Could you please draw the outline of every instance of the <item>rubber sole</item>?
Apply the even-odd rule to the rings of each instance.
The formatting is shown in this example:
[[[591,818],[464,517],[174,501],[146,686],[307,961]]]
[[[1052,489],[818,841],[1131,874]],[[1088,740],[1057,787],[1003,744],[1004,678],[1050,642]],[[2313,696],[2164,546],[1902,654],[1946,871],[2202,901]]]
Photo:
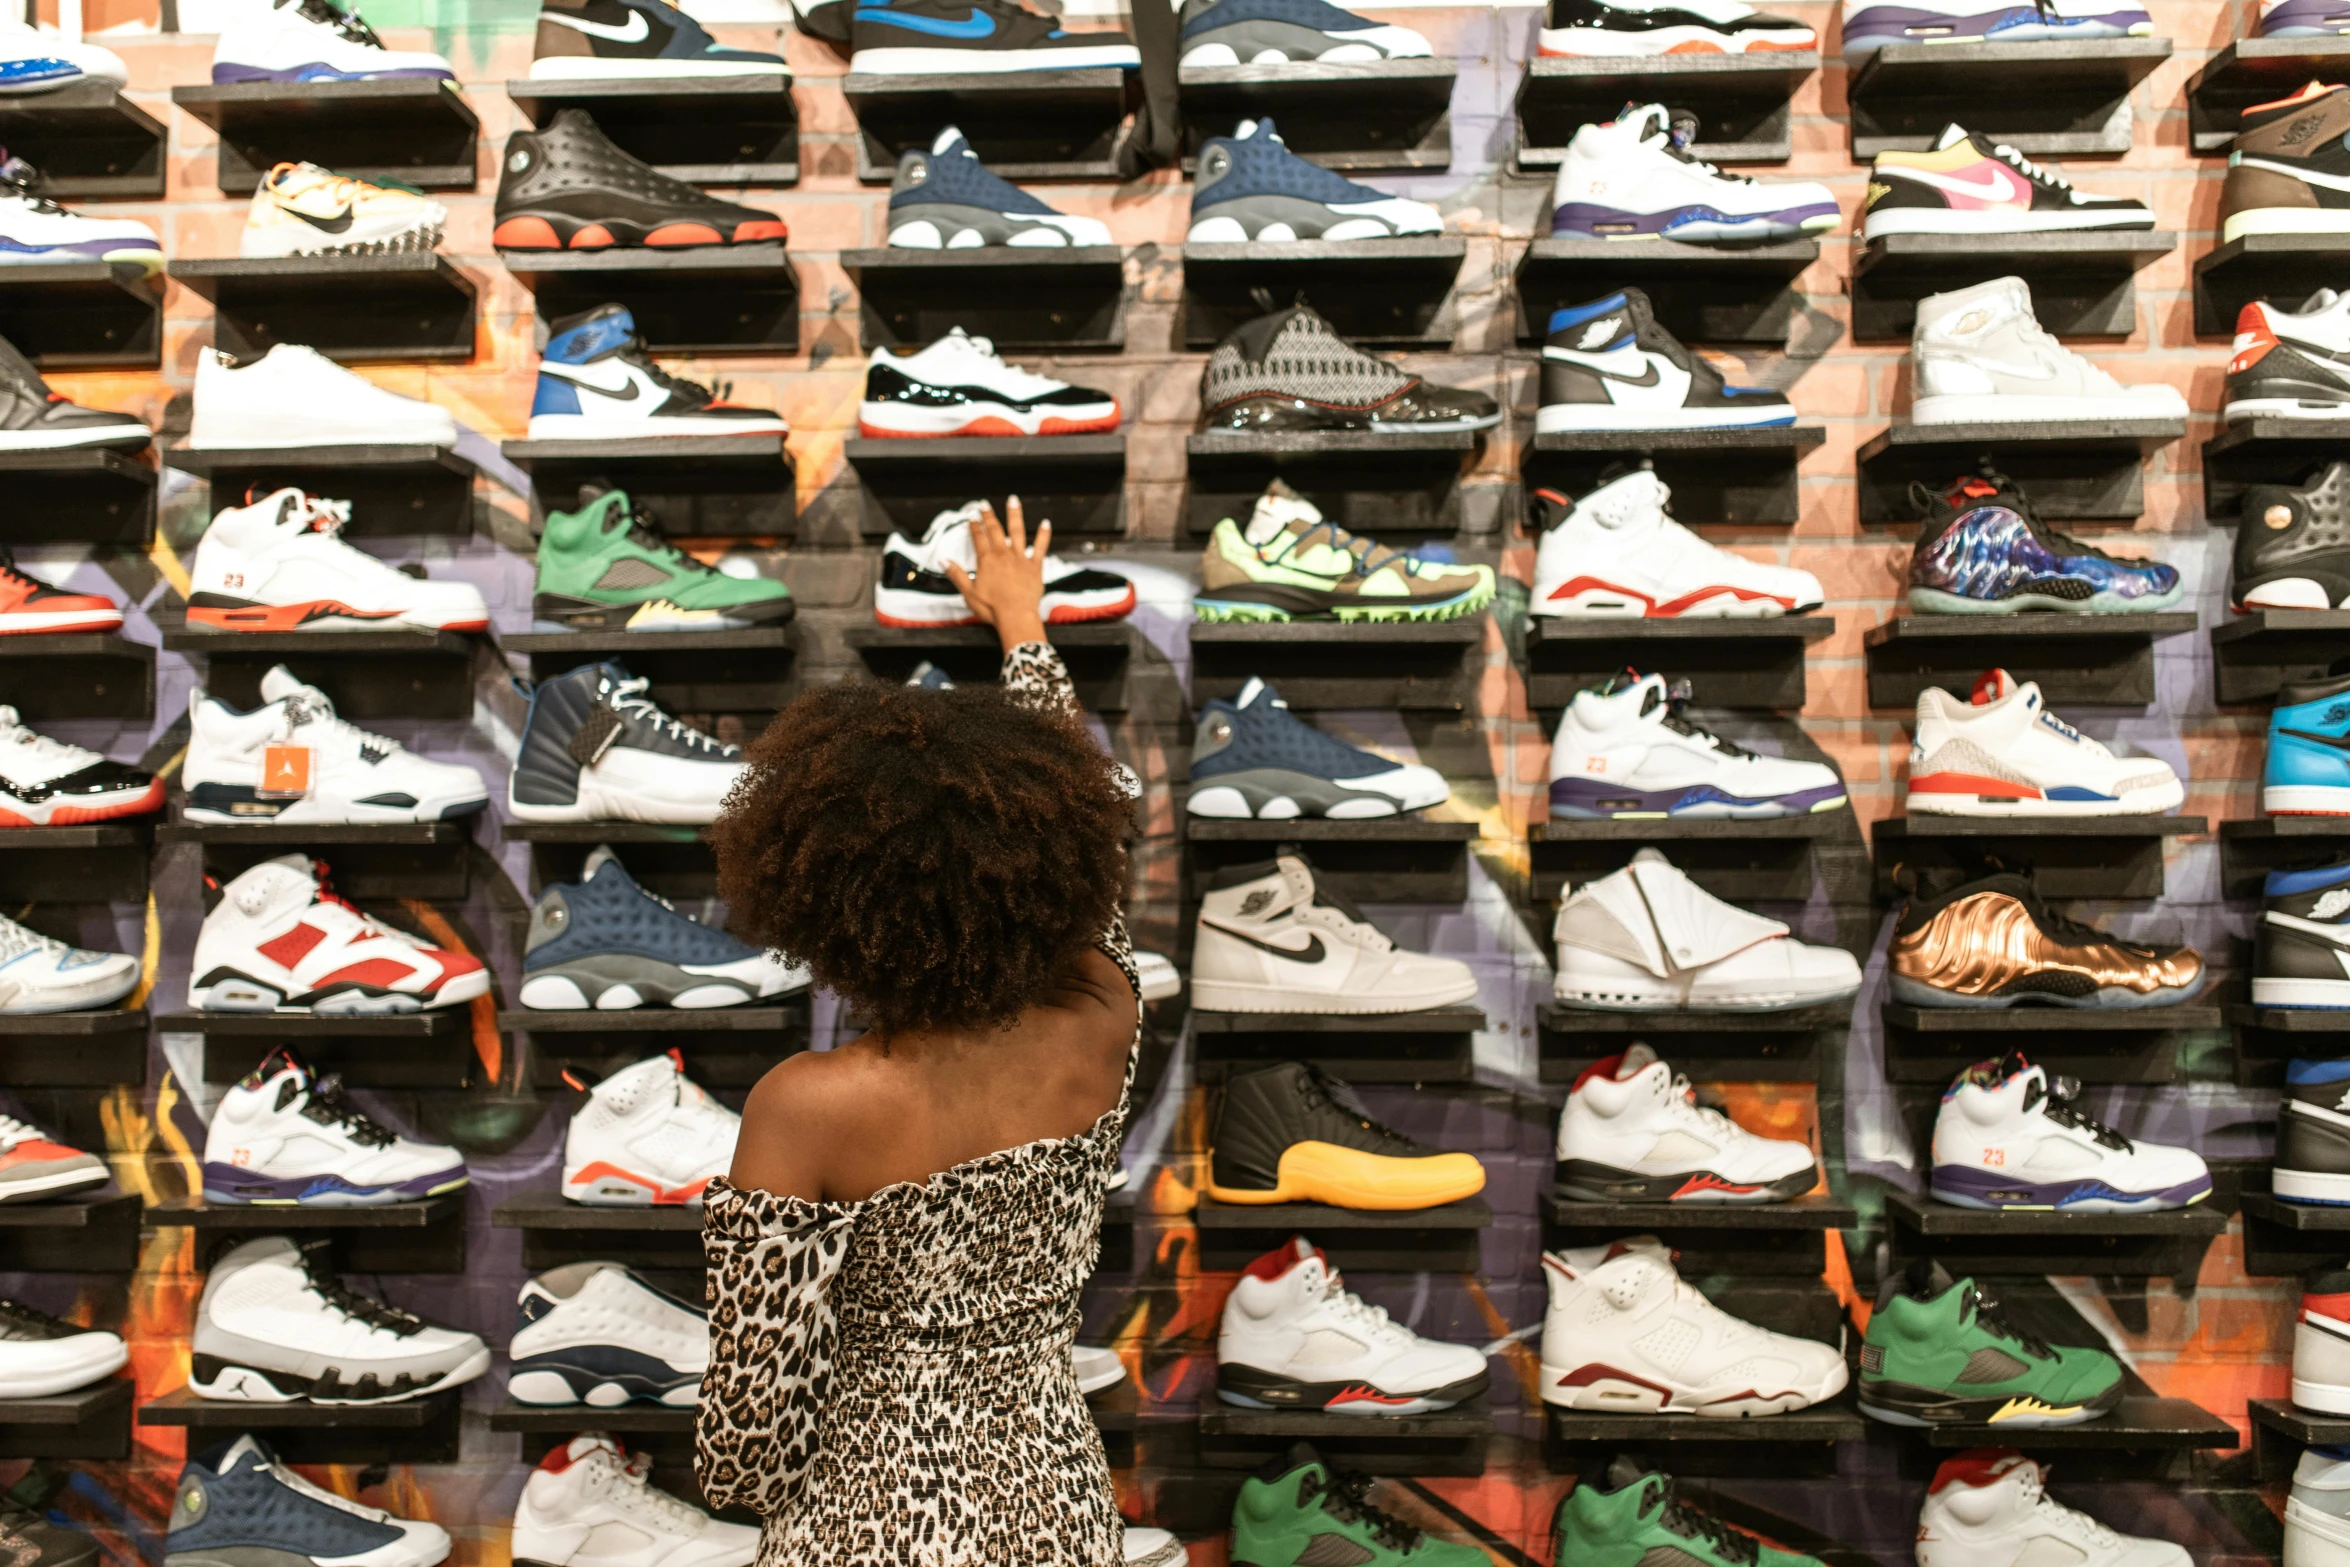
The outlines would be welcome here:
[[[1226,1361],[1218,1366],[1218,1396],[1221,1401],[1239,1407],[1264,1410],[1302,1410],[1390,1417],[1446,1410],[1487,1391],[1490,1375],[1482,1370],[1473,1376],[1432,1388],[1416,1390],[1390,1390],[1368,1380],[1311,1381]]]
[[[1445,1153],[1410,1159],[1381,1156],[1319,1142],[1299,1142],[1285,1149],[1278,1164],[1277,1184],[1271,1189],[1227,1188],[1210,1181],[1207,1190],[1218,1201],[1238,1205],[1261,1206],[1301,1202],[1319,1202],[1350,1209],[1373,1211],[1417,1211],[1475,1196],[1485,1186],[1486,1172],[1473,1156],[1463,1153]]]
[[[2118,1405],[2123,1393],[2120,1381],[2092,1398],[2073,1404],[2056,1404],[2030,1396],[1969,1397],[1882,1379],[1873,1382],[1863,1377],[1857,1402],[1861,1413],[1885,1423],[1914,1428],[1960,1425],[1990,1425],[2017,1429],[2078,1425],[2102,1415]]]
[[[1896,1002],[1932,1010],[2006,1010],[2021,1006],[2045,1006],[2074,1010],[2149,1010],[2180,1004],[2200,994],[2210,979],[2210,970],[2203,970],[2191,986],[2165,988],[2143,993],[2117,987],[2107,987],[2079,996],[2058,996],[2040,992],[1970,996],[1942,990],[1900,975],[1891,976],[1891,996]]]
[[[1689,1205],[1761,1205],[1785,1202],[1810,1192],[1819,1183],[1816,1166],[1766,1181],[1738,1180],[1708,1170],[1698,1169],[1648,1176],[1587,1160],[1561,1158],[1557,1166],[1557,1194],[1575,1201],[1598,1203],[1667,1202]]]

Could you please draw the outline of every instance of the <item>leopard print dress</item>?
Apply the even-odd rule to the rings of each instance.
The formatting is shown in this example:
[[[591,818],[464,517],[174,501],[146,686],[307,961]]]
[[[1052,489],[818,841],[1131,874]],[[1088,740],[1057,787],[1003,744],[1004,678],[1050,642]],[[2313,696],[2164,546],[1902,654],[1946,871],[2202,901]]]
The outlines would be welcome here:
[[[764,1519],[759,1567],[1119,1567],[1122,1536],[1102,1445],[1070,1366],[1081,1291],[1095,1267],[1107,1184],[1117,1169],[1136,1057],[1132,1047],[1120,1100],[1084,1133],[999,1151],[852,1203],[812,1202],[714,1181],[706,1191],[704,1231],[712,1337],[696,1429],[697,1478],[711,1505],[745,1505]],[[1037,705],[1075,705],[1065,668],[1047,644],[1025,643],[1005,656],[1005,684]],[[1115,925],[1101,945],[1136,984],[1126,932]]]

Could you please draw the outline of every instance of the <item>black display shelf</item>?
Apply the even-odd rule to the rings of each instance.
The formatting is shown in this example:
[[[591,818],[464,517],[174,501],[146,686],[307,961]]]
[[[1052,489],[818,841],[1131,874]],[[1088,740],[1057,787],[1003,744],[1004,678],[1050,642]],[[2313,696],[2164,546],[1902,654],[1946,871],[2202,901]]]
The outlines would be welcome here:
[[[873,626],[850,628],[843,638],[877,676],[903,682],[920,663],[929,661],[959,683],[992,680],[1000,674],[1003,653],[995,630],[985,626],[910,628]],[[1048,625],[1048,637],[1067,665],[1081,705],[1091,711],[1126,712],[1130,701],[1130,669],[1135,651],[1144,644],[1139,631],[1126,621]]]
[[[2311,80],[2341,81],[2350,65],[2350,37],[2237,38],[2224,46],[2191,77],[2186,89],[2191,149],[2206,156],[2228,152],[2239,129],[2241,112],[2250,107],[2287,98]]]
[[[2314,420],[2265,417],[2225,424],[2203,446],[2203,486],[2206,517],[2215,522],[2239,520],[2247,487],[2254,484],[2302,485],[2350,448],[2350,419]],[[2340,254],[2350,260],[2350,249]]]
[[[779,71],[663,80],[638,78],[509,80],[505,95],[537,126],[544,127],[564,108],[581,108],[613,144],[672,178],[703,186],[789,187],[800,180],[798,126],[790,73]]]
[[[1835,1443],[1865,1440],[1869,1423],[1846,1394],[1828,1403],[1785,1414],[1732,1419],[1710,1419],[1684,1415],[1590,1413],[1543,1405],[1545,1460],[1552,1472],[1581,1473],[1593,1462],[1628,1453],[1678,1476],[1711,1478],[1747,1475],[1820,1477],[1834,1473]]]
[[[223,883],[257,862],[298,849],[329,862],[338,893],[363,902],[411,899],[454,903],[466,895],[475,818],[461,820],[406,823],[300,825],[263,822],[216,824],[177,821],[160,824],[155,831],[158,842],[202,844],[206,872]]]
[[[2265,816],[2247,820],[2225,821],[2219,825],[2223,896],[2231,898],[2257,897],[2269,870],[2324,863],[2350,844],[2350,816]]]
[[[1245,520],[1271,481],[1280,477],[1302,493],[1332,522],[1357,533],[1377,534],[1453,532],[1463,525],[1459,482],[1479,443],[1478,432],[1385,433],[1369,431],[1337,431],[1270,434],[1207,430],[1187,437],[1188,490],[1185,502],[1186,529],[1194,537],[1209,535],[1221,519]]]
[[[1545,1001],[1538,1014],[1539,1077],[1544,1083],[1571,1084],[1589,1066],[1620,1053],[1634,1041],[1645,1041],[1690,1076],[1701,1081],[1816,1081],[1824,1052],[1843,1049],[1851,1019],[1851,1001],[1845,1001],[1766,1012],[1695,1009],[1608,1011]]]
[[[2243,305],[2255,301],[2266,301],[2294,309],[2313,292],[2339,282],[2345,255],[2350,249],[2340,234],[2254,234],[2222,243],[2194,260],[2192,271],[2195,335],[2207,337],[2230,337]]]
[[[217,184],[226,195],[250,195],[264,173],[279,162],[310,160],[363,179],[391,178],[425,189],[473,190],[477,182],[478,118],[453,81],[410,78],[355,81],[265,82],[175,87],[172,102],[218,133]]]
[[[1619,288],[1636,285],[1648,295],[1657,320],[1682,341],[1784,345],[1803,301],[1796,281],[1820,256],[1819,242],[1806,240],[1740,247],[1711,246],[1667,240],[1631,242],[1575,237],[1537,237],[1522,255],[1516,269],[1517,327],[1520,343],[1541,344],[1553,311],[1602,297]],[[1569,61],[1536,61],[1535,69]]]
[[[2350,1207],[2289,1202],[2264,1192],[2244,1192],[2240,1198],[2243,1233],[2243,1272],[2252,1277],[2292,1277],[2319,1270],[2339,1268],[2350,1251]]]
[[[1690,154],[1718,164],[1782,163],[1791,155],[1791,97],[1822,62],[1817,50],[1637,57],[1538,58],[1530,60],[1516,97],[1516,163],[1520,169],[1549,169],[1561,162],[1567,142],[1583,124],[1611,121],[1626,103],[1665,102],[1698,115],[1699,127]]]
[[[201,1450],[251,1432],[264,1433],[280,1458],[292,1463],[454,1463],[458,1457],[461,1393],[456,1389],[419,1399],[356,1405],[319,1405],[304,1398],[286,1403],[204,1399],[183,1387],[141,1404],[136,1414],[139,1425],[186,1427],[191,1449]]]
[[[1116,352],[1124,346],[1126,285],[1123,249],[1112,245],[1076,247],[997,246],[935,250],[901,247],[844,251],[838,261],[860,292],[862,347],[919,348],[959,327],[972,335],[988,337],[1000,353],[1095,351]]]
[[[799,347],[799,284],[783,240],[663,250],[627,246],[591,251],[503,250],[497,253],[508,271],[536,296],[539,316],[549,319],[615,302],[628,307],[647,346],[656,353],[790,355]]]
[[[1184,66],[1179,69],[1179,92],[1185,129],[1184,165],[1189,171],[1207,137],[1231,135],[1240,120],[1275,117],[1289,151],[1325,167],[1349,172],[1447,170],[1453,157],[1448,115],[1460,61],[1447,57],[1335,62],[1293,61],[1272,65]]]
[[[2030,290],[2034,316],[2047,331],[2059,337],[2127,337],[2137,329],[2136,273],[2176,249],[2178,236],[2171,232],[2085,230],[2007,235],[1896,234],[1868,241],[1855,252],[1849,284],[1854,339],[1865,341],[1910,340],[1918,302],[1925,297],[2003,276],[2022,276]]]
[[[444,630],[226,632],[192,626],[163,629],[164,650],[192,655],[205,661],[207,694],[246,710],[261,705],[260,683],[270,668],[282,663],[300,679],[328,692],[341,716],[357,721],[388,718],[460,720],[472,715],[475,635]]]
[[[2350,1418],[2302,1410],[2285,1399],[2249,1399],[2245,1407],[2252,1429],[2256,1475],[2265,1480],[2284,1480],[2292,1474],[2304,1449],[2315,1446],[2335,1446],[2350,1443]]]
[[[455,1089],[471,1082],[477,1060],[470,1007],[455,1006],[412,1014],[342,1018],[199,1012],[176,1013],[157,1019],[160,1031],[196,1033],[203,1037],[203,1072],[206,1083],[223,1086],[240,1080],[279,1043],[294,1043],[317,1071],[338,1073],[350,1086],[373,1089]]]
[[[2136,1451],[2234,1449],[2242,1444],[2236,1426],[2187,1399],[2126,1395],[2111,1412],[2076,1425],[2015,1430],[2005,1426],[1963,1425],[1932,1427],[1922,1432],[1927,1446],[1937,1450],[1956,1450],[1996,1445],[2020,1447],[2028,1451],[2059,1453],[2104,1450]]]
[[[1473,663],[1486,638],[1484,615],[1453,621],[1387,624],[1326,621],[1195,623],[1191,629],[1194,702],[1235,698],[1253,676],[1270,682],[1293,710],[1376,709],[1461,713],[1473,698],[1477,677]]]
[[[573,510],[582,484],[625,489],[633,505],[657,521],[666,533],[675,538],[791,537],[796,523],[796,474],[782,434],[647,438],[624,440],[518,440],[502,443],[502,455],[532,475],[536,511]]]
[[[531,823],[507,821],[501,828],[505,840],[530,845],[532,892],[556,882],[578,882],[587,858],[597,846],[613,847],[637,883],[675,901],[704,900],[716,897],[715,867],[705,827],[625,822]]]
[[[147,1011],[143,1008],[111,1007],[92,1011],[0,1017],[0,1086],[10,1089],[140,1087],[147,1081]]]
[[[1880,820],[1871,831],[1879,896],[1895,895],[1895,868],[1973,867],[1985,853],[2032,865],[2041,894],[2054,898],[2155,899],[2164,892],[2164,840],[2203,836],[2211,830],[2205,818],[2188,816],[1996,817],[1918,814]]]
[[[1371,345],[1449,349],[1456,328],[1447,304],[1468,252],[1465,237],[1440,234],[1364,240],[1221,243],[1185,243],[1181,248],[1183,266],[1182,347],[1207,350],[1243,324],[1264,314],[1254,296],[1265,289],[1281,304],[1302,293],[1344,338]]]
[[[1817,1192],[1782,1203],[1755,1204],[1628,1202],[1593,1203],[1574,1200],[1554,1184],[1543,1193],[1544,1245],[1575,1247],[1649,1233],[1664,1239],[1675,1251],[1684,1278],[1738,1277],[1751,1292],[1764,1280],[1783,1291],[1790,1281],[1816,1281],[1826,1261],[1825,1231],[1856,1229],[1860,1219],[1854,1206]],[[1769,1322],[1776,1330],[1805,1331],[1796,1321]]]
[[[2196,630],[2196,614],[2179,611],[2138,614],[2090,614],[2026,613],[2009,616],[1898,614],[1863,634],[1872,708],[1910,708],[1929,685],[1968,691],[1983,669],[2006,668],[2020,681],[2036,681],[2050,704],[2145,706],[2156,701],[2152,642]]]
[[[584,1426],[592,1425],[596,1430],[622,1436],[692,1436],[698,1412],[697,1406],[674,1407],[642,1401],[591,1409],[584,1405],[529,1405],[509,1398],[489,1412],[489,1421],[492,1431],[524,1433],[567,1440],[579,1434]]]
[[[1646,458],[1673,492],[1672,512],[1684,523],[1792,524],[1798,517],[1797,468],[1804,454],[1824,444],[1826,429],[1811,424],[1768,428],[1713,430],[1568,432],[1535,435],[1525,456],[1525,482],[1581,495],[1596,487],[1606,470]]]
[[[74,904],[144,902],[149,884],[149,864],[155,817],[76,826],[26,827],[0,829],[0,846],[15,852],[0,854],[0,900],[13,905],[45,903]],[[99,1013],[49,1014],[51,1018],[96,1017]],[[0,1016],[0,1031],[25,1020]]]
[[[129,1457],[135,1383],[127,1377],[113,1377],[64,1394],[41,1398],[0,1400],[0,1458],[71,1459],[118,1461]]]
[[[2287,683],[2324,677],[2335,660],[2350,652],[2350,610],[2252,610],[2213,626],[2210,632],[2217,699],[2223,703],[2269,703]]]
[[[531,1009],[500,1010],[497,1020],[499,1029],[530,1038],[533,1085],[549,1093],[563,1090],[567,1068],[596,1080],[664,1051],[677,1050],[689,1075],[707,1089],[748,1089],[784,1058],[808,1047],[809,1012],[804,992],[768,1004],[706,1009],[638,1008],[612,1011]]]
[[[157,469],[136,454],[105,450],[0,452],[0,482],[22,486],[26,502],[13,507],[0,528],[0,541],[7,544],[64,543],[144,550],[153,540],[156,511]]]
[[[1659,846],[1679,868],[1713,895],[1737,902],[1807,899],[1812,886],[1811,848],[1815,840],[1858,833],[1851,810],[1846,806],[1799,816],[1757,819],[1644,818],[1615,820],[1555,819],[1534,821],[1528,828],[1532,864],[1531,895],[1540,903],[1559,897],[1568,887],[1620,870],[1642,846]]]
[[[1201,1266],[1215,1269],[1240,1268],[1293,1235],[1309,1236],[1342,1271],[1475,1271],[1480,1267],[1480,1234],[1493,1224],[1493,1210],[1483,1197],[1473,1197],[1425,1210],[1384,1212],[1344,1209],[1317,1203],[1225,1204],[1203,1193],[1191,1217],[1200,1234]]]
[[[420,1200],[373,1207],[329,1207],[269,1205],[215,1205],[198,1198],[175,1199],[147,1207],[145,1221],[155,1227],[186,1227],[197,1231],[198,1265],[208,1267],[214,1255],[236,1241],[271,1234],[332,1237],[335,1267],[353,1273],[461,1273],[466,1271],[465,1191]],[[175,1019],[158,1019],[158,1027],[168,1032]]]
[[[346,536],[469,535],[473,528],[472,495],[476,465],[449,448],[413,443],[262,448],[174,448],[160,454],[164,465],[208,479],[219,505],[237,504],[247,492],[264,494],[288,485],[352,502]]]
[[[1810,648],[1833,634],[1836,623],[1832,615],[1804,614],[1769,618],[1622,618],[1587,616],[1528,616],[1524,641],[1527,702],[1538,711],[1561,709],[1581,690],[1605,681],[1627,667],[1664,669],[1676,678],[1688,678],[1705,694],[1709,708],[1799,710],[1807,700],[1806,669]]]
[[[98,718],[146,719],[154,714],[156,647],[130,640],[119,633],[33,633],[0,637],[0,680],[22,719],[35,724],[50,720]]]
[[[1944,127],[1954,121],[2032,157],[2117,155],[2129,151],[2133,123],[2127,95],[2173,52],[2168,38],[2123,38],[2058,42],[1893,44],[1881,47],[1849,76],[1850,148],[1854,162],[1867,162],[1884,150],[1928,151]]]
[[[2072,1274],[2125,1277],[2177,1277],[2193,1274],[2210,1242],[2227,1228],[2229,1215],[2209,1199],[2190,1208],[2149,1213],[2082,1213],[2039,1210],[1975,1210],[1943,1204],[1925,1196],[1894,1192],[1886,1197],[1895,1267],[1918,1255],[1936,1257],[1955,1277]]]
[[[105,369],[155,369],[160,365],[162,280],[159,273],[137,263],[93,261],[10,266],[0,278],[0,334],[44,370]]]
[[[534,1272],[579,1261],[604,1260],[639,1269],[700,1271],[703,1267],[702,1210],[698,1204],[638,1207],[594,1206],[573,1202],[554,1191],[523,1193],[500,1202],[491,1215],[492,1227],[522,1231],[523,1265]],[[576,1407],[568,1412],[576,1430],[583,1413]],[[499,1429],[530,1429],[511,1425]]]
[[[173,259],[169,275],[214,305],[214,347],[241,358],[259,355],[280,342],[306,344],[337,362],[466,362],[474,358],[478,289],[474,279],[437,253],[403,253],[244,259]]]
[[[1373,1014],[1296,1014],[1191,1012],[1191,1021],[1202,1080],[1214,1080],[1255,1067],[1293,1060],[1314,1061],[1343,1082],[1372,1084],[1461,1083],[1473,1080],[1473,1034],[1487,1026],[1484,1012],[1471,1004],[1407,1013]],[[1321,850],[1314,851],[1318,880],[1321,868]]]
[[[143,1204],[138,1194],[109,1192],[54,1201],[0,1205],[0,1270],[32,1272],[127,1273],[137,1265]]]
[[[1468,897],[1467,859],[1480,830],[1475,822],[1431,820],[1408,814],[1363,820],[1298,819],[1284,820],[1222,819],[1186,815],[1181,818],[1192,897],[1202,896],[1217,873],[1229,867],[1266,860],[1280,844],[1301,844],[1315,864],[1317,881],[1340,895],[1362,901],[1460,903]]]
[[[942,126],[955,125],[990,172],[1013,182],[1060,180],[1114,181],[1120,177],[1114,152],[1129,98],[1128,72],[1115,67],[924,75],[849,74],[840,85],[859,124],[858,175],[866,183],[889,184],[902,152],[927,149]]]
[[[1125,530],[1126,441],[1121,431],[1095,434],[1040,436],[980,436],[921,439],[849,437],[843,452],[859,483],[857,531],[866,539],[878,542],[894,531],[919,540],[938,512],[955,510],[975,499],[987,499],[1002,517],[1009,497],[1019,495],[1030,524],[1051,520],[1056,539],[1121,537]]]
[[[1251,1409],[1224,1403],[1212,1391],[1202,1393],[1198,1415],[1199,1460],[1212,1469],[1255,1470],[1286,1453],[1295,1442],[1307,1440],[1328,1463],[1365,1474],[1473,1477],[1483,1475],[1487,1448],[1495,1430],[1494,1419],[1482,1395],[1447,1410],[1407,1415],[1356,1415],[1304,1409],[1282,1410]]]
[[[539,631],[501,636],[502,650],[526,657],[533,680],[543,680],[588,663],[621,660],[630,673],[650,681],[649,693],[667,712],[771,714],[787,704],[798,688],[792,677],[799,632],[789,624],[716,631]]]
[[[1909,495],[1912,483],[1922,483],[1937,493],[1989,462],[2018,483],[2044,520],[2136,519],[2144,509],[2142,467],[2147,456],[2184,435],[2184,420],[2158,417],[2117,420],[2049,421],[2006,424],[1895,424],[1866,441],[1858,450],[1860,518],[1867,523],[1910,521],[1918,515]]]
[[[1886,1075],[1891,1082],[1944,1085],[1976,1063],[2022,1047],[2034,1063],[2089,1084],[2162,1084],[2175,1081],[2181,1034],[2224,1027],[2221,1007],[2190,1002],[2148,1009],[2076,1009],[2022,1005],[2004,1009],[1933,1009],[1888,1002],[1882,1011]]]
[[[167,129],[109,81],[88,78],[38,93],[13,95],[0,104],[0,143],[42,171],[44,193],[58,199],[154,200],[166,195]]]

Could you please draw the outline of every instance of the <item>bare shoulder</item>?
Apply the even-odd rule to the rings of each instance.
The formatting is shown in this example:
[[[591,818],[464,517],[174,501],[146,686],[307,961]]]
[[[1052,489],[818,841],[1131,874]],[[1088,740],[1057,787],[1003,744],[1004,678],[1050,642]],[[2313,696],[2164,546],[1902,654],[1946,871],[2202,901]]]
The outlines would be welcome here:
[[[873,1068],[864,1051],[840,1049],[825,1052],[803,1051],[787,1058],[765,1073],[746,1098],[730,1180],[736,1186],[817,1200],[822,1197],[822,1176],[834,1151],[852,1142],[870,1109],[871,1097],[866,1091]]]
[[[1099,948],[1087,946],[1070,963],[1048,999],[1048,1005],[1079,1018],[1089,1037],[1097,1033],[1123,1048],[1137,1024],[1139,1002],[1131,982],[1115,961]]]

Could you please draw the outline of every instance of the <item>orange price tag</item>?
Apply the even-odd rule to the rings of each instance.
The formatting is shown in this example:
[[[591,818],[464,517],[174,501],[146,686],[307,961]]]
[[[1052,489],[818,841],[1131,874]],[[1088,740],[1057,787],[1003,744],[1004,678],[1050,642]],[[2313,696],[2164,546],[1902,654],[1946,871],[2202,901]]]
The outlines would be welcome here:
[[[312,776],[312,751],[310,747],[291,745],[270,745],[265,747],[263,774],[257,793],[267,798],[296,798],[310,793]]]

